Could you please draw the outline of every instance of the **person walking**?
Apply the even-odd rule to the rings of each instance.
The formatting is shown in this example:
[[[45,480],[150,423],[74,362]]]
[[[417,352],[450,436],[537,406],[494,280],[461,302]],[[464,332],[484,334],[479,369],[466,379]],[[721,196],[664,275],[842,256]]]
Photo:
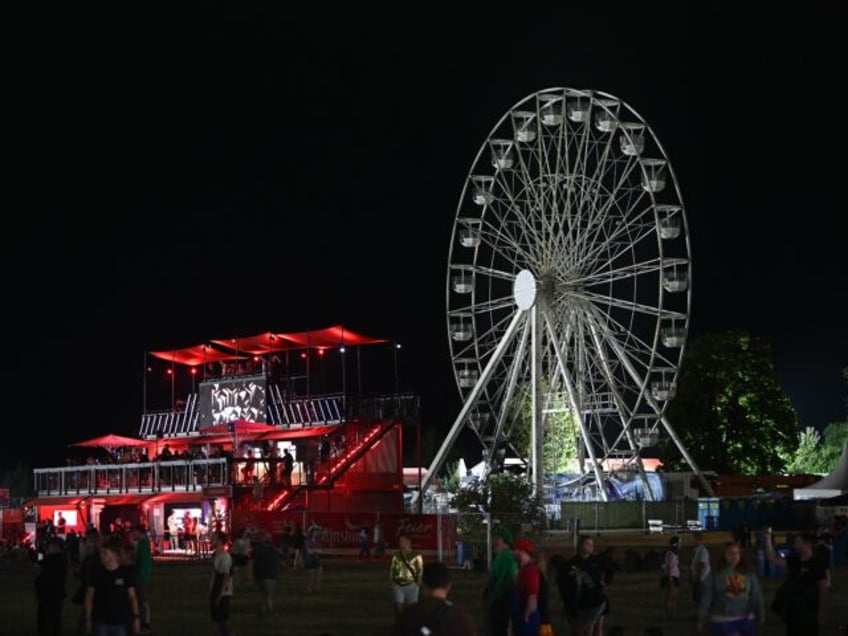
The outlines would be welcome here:
[[[763,626],[765,619],[765,609],[762,588],[755,574],[751,572],[742,557],[742,548],[737,542],[732,541],[725,544],[721,563],[714,573],[710,572],[701,586],[698,610],[698,632],[702,631],[707,620],[711,623],[713,636],[754,636],[756,632],[756,622]]]
[[[390,565],[390,579],[392,583],[392,596],[397,615],[406,607],[418,601],[419,591],[423,569],[423,556],[412,549],[410,537],[401,533],[398,537],[398,550],[393,554]]]
[[[136,593],[141,615],[141,633],[150,631],[151,612],[150,601],[150,589],[153,561],[149,536],[146,528],[138,524],[134,529],[136,578]]]
[[[825,625],[824,613],[828,592],[828,582],[825,567],[815,556],[815,536],[806,532],[795,537],[793,554],[784,558],[776,553],[773,545],[771,528],[766,529],[765,548],[768,561],[774,566],[787,568],[787,574],[772,605],[772,609],[781,617],[786,627],[786,636],[819,636],[821,626]]]
[[[692,598],[697,607],[700,601],[701,595],[701,589],[705,581],[711,570],[709,551],[704,541],[704,537],[702,532],[696,532],[692,534],[693,542],[693,554],[690,569],[690,579],[692,586]]]
[[[510,530],[503,525],[492,532],[495,555],[484,592],[484,598],[486,605],[487,628],[490,636],[507,636],[510,618],[510,600],[514,582],[518,571],[517,563],[511,548],[513,540]]]
[[[210,614],[212,621],[216,623],[221,636],[231,636],[230,617],[230,604],[233,594],[232,559],[226,548],[228,537],[224,532],[213,532],[212,538],[213,556],[213,572],[209,592]]]
[[[475,625],[467,611],[448,600],[451,584],[450,570],[443,562],[431,562],[424,565],[421,578],[421,598],[416,602],[405,607],[397,617],[390,636],[419,636],[424,633],[433,636],[477,636]]]
[[[665,613],[667,617],[675,617],[677,610],[677,600],[680,576],[680,565],[679,556],[680,538],[676,536],[670,539],[668,549],[666,550],[663,562],[663,575],[661,579],[661,585],[665,590]]]
[[[99,551],[101,567],[95,567],[87,586],[84,607],[85,625],[86,633],[93,633],[97,636],[126,636],[139,634],[140,628],[140,616],[136,588],[136,578],[134,566],[122,563],[124,547],[120,537],[112,535],[102,541]]]
[[[255,582],[261,598],[259,616],[270,615],[276,617],[278,616],[274,606],[274,597],[278,582],[282,554],[273,543],[270,533],[262,530],[261,538],[253,552],[253,571]]]
[[[511,598],[510,625],[510,633],[514,636],[538,636],[541,622],[539,613],[540,573],[533,559],[537,549],[532,542],[526,539],[518,539],[513,546],[513,551],[518,563],[518,571],[515,579],[514,590]]]
[[[370,543],[368,529],[363,526],[360,530],[359,537],[359,541],[360,545],[358,557],[360,559],[370,559]]]
[[[39,572],[35,579],[35,587],[37,603],[37,636],[60,636],[62,629],[62,618],[68,572],[68,560],[64,550],[64,542],[58,538],[53,538],[46,544],[46,553],[43,559],[39,564]]]
[[[595,546],[592,536],[580,535],[575,555],[558,568],[557,584],[566,607],[566,617],[569,624],[569,632],[578,636],[596,636],[599,632],[602,617],[607,606],[604,579],[604,572],[600,561],[594,553]]]

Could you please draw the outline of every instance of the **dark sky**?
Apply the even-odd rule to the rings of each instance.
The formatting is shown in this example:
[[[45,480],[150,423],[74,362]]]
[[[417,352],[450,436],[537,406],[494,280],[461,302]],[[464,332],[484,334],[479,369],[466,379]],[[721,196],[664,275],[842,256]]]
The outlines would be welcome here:
[[[740,327],[773,345],[780,380],[806,427],[845,419],[843,369],[848,363],[846,308],[845,122],[837,87],[844,74],[842,34],[806,5],[752,16],[718,6],[695,13],[671,4],[660,10],[543,11],[516,7],[469,16],[415,10],[338,13],[328,8],[274,13],[39,13],[9,18],[10,50],[5,81],[6,227],[2,256],[7,342],[5,429],[0,460],[23,458],[39,466],[61,455],[66,444],[98,433],[135,433],[141,412],[143,353],[267,330],[290,331],[340,324],[403,344],[399,362],[400,384],[423,395],[425,425],[447,428],[460,408],[447,343],[445,295],[447,256],[458,198],[473,159],[497,120],[524,96],[557,85],[605,91],[629,103],[652,126],[673,165],[687,208],[693,260],[692,334]]]

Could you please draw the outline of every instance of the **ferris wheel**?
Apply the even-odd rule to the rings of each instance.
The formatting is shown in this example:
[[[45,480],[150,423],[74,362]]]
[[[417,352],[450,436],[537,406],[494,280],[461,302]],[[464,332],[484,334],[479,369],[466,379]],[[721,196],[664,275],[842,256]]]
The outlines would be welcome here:
[[[673,396],[689,325],[691,264],[688,228],[680,189],[668,158],[652,129],[632,107],[613,95],[591,90],[552,87],[527,96],[502,116],[483,143],[469,170],[458,204],[450,244],[447,273],[447,328],[453,371],[464,406],[427,472],[427,484],[440,468],[463,428],[473,431],[489,459],[506,447],[522,455],[512,442],[517,426],[530,427],[523,458],[537,488],[542,487],[543,445],[548,420],[556,413],[568,413],[575,422],[583,472],[593,477],[599,497],[606,501],[605,472],[619,468],[638,471],[650,491],[640,454],[642,447],[656,444],[660,434],[669,435],[709,492],[709,486],[665,416],[665,406]]]

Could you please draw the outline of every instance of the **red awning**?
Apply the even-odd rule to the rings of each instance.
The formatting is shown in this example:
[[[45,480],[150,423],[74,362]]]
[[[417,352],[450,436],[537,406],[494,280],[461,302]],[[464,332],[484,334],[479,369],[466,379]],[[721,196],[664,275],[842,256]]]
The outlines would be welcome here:
[[[300,348],[299,344],[290,340],[283,334],[276,334],[272,332],[265,332],[257,335],[225,340],[212,340],[213,343],[237,351],[257,355]]]
[[[103,498],[103,505],[107,506],[110,505],[137,505],[145,502],[152,496],[148,493],[143,494],[137,493],[133,493],[131,494],[126,494],[107,496]]]
[[[251,355],[258,355],[307,348],[325,349],[338,347],[385,343],[387,339],[375,338],[354,332],[341,325],[336,325],[327,328],[293,333],[265,332],[251,336],[227,339],[214,339],[207,341],[222,349],[217,349],[208,344],[203,344],[176,350],[150,352],[154,356],[171,362],[192,366],[197,366],[210,362],[246,359]]]
[[[149,496],[145,502],[147,504],[172,503],[193,503],[200,504],[202,497],[202,492],[198,490],[193,492],[161,492],[155,495]]]
[[[281,334],[286,338],[305,347],[316,348],[328,348],[383,343],[389,340],[369,337],[352,331],[341,325],[337,325],[328,328],[295,333]]]
[[[227,352],[214,348],[207,344],[202,344],[180,349],[165,351],[154,351],[149,353],[153,356],[167,361],[190,366],[199,366],[208,363],[220,361],[242,360],[248,357],[232,352]]]
[[[111,434],[101,436],[69,445],[79,447],[99,447],[108,448],[149,446],[151,442],[140,439]]]
[[[74,496],[64,496],[40,497],[29,500],[25,502],[26,506],[32,505],[39,506],[61,506],[74,507],[86,498],[74,494]]]

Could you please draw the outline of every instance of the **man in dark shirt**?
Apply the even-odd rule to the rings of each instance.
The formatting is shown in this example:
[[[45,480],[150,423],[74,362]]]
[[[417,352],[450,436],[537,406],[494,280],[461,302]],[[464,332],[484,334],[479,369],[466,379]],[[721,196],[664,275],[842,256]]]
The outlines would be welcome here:
[[[419,601],[404,608],[396,620],[391,636],[420,636],[425,633],[434,636],[477,636],[476,628],[468,613],[463,609],[452,604],[447,598],[451,585],[449,568],[442,562],[433,562],[424,564],[422,575],[422,587]]]
[[[38,636],[57,636],[61,633],[63,604],[66,593],[66,584],[68,568],[68,564],[64,549],[63,543],[59,538],[54,538],[46,545],[46,555],[40,563],[40,570],[35,580],[35,585],[38,609],[37,620]]]
[[[815,556],[815,536],[804,532],[795,538],[793,554],[784,558],[775,552],[772,541],[771,532],[768,528],[765,544],[767,558],[772,565],[787,568],[787,576],[783,584],[785,591],[784,599],[779,612],[786,626],[786,636],[819,636],[821,625],[826,625],[824,618],[824,611],[828,588],[828,582],[825,566]]]

